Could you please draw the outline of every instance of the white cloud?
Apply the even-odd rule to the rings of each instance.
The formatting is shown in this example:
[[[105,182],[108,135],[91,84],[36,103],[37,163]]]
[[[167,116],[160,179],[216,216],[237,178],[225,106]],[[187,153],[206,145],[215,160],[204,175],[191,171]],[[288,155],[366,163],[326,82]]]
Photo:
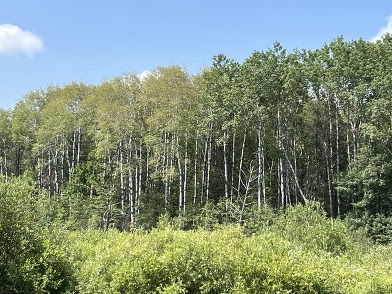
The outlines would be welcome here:
[[[374,42],[378,41],[376,40],[381,40],[384,34],[389,33],[391,33],[392,35],[392,15],[387,17],[387,24],[386,26],[381,28],[377,34],[369,41]]]
[[[146,70],[145,69],[142,73],[138,74],[138,76],[140,80],[141,81],[142,81],[150,75],[151,75],[151,72]]]
[[[17,26],[9,24],[0,24],[0,54],[12,55],[13,54],[23,54],[31,56],[38,52],[42,50],[44,46],[42,41],[39,37],[32,33],[28,31],[23,30]]]

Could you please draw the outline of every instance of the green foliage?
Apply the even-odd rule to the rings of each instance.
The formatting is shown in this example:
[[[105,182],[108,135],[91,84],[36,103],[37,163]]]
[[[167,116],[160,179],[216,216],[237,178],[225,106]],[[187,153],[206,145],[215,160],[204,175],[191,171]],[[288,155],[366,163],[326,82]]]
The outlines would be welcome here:
[[[392,195],[392,172],[391,155],[384,153],[378,153],[377,150],[372,150],[368,148],[363,148],[357,159],[350,164],[350,168],[341,180],[338,187],[342,193],[342,196],[346,198],[353,206],[353,210],[348,213],[347,218],[354,229],[363,228],[367,233],[371,237],[375,240],[383,243],[392,241],[392,204],[390,201],[390,195]]]
[[[184,231],[176,229],[168,218],[163,218],[158,227],[150,232],[136,231],[124,234],[112,229],[105,233],[96,231],[73,232],[68,233],[68,240],[63,246],[73,265],[77,284],[76,291],[83,293],[388,293],[392,286],[390,248],[377,246],[355,249],[352,243],[355,239],[339,220],[330,223],[316,206],[298,206],[279,217],[273,225],[266,231],[248,236],[240,226],[219,226],[212,230],[201,229]],[[317,240],[323,236],[317,232],[322,226],[326,226],[322,231],[323,235],[327,234],[323,240]],[[295,239],[294,229],[290,232],[291,225],[300,233]]]
[[[339,219],[327,218],[325,212],[318,203],[313,203],[309,204],[303,205],[300,204],[293,207],[289,207],[286,212],[282,213],[268,230],[292,242],[300,244],[310,251],[314,250],[315,252],[322,251],[328,252],[334,255],[344,254],[346,252],[352,249],[354,245],[348,229]]]
[[[371,245],[362,240],[364,246],[354,243],[360,240],[349,231],[342,221],[327,218],[318,204],[314,203],[292,207],[277,216],[267,207],[247,214],[243,225],[218,225],[219,215],[224,216],[225,206],[209,204],[205,206],[203,215],[187,220],[180,216],[174,221],[168,216],[161,218],[156,228],[149,231],[137,229],[127,233],[111,229],[105,232],[96,230],[68,231],[52,222],[47,229],[36,225],[45,223],[46,216],[39,212],[47,209],[47,205],[26,179],[15,179],[9,183],[2,182],[0,186],[1,274],[1,293],[63,293],[67,292],[88,293],[327,293],[388,293],[392,288],[391,246]],[[178,227],[191,229],[186,231],[178,229]]]
[[[58,250],[51,242],[48,236],[37,224],[35,204],[36,206],[37,192],[30,182],[24,178],[16,178],[9,182],[4,182],[4,178],[0,178],[0,293],[41,293],[45,292],[56,293],[61,293],[66,291],[70,284],[69,268],[64,256],[64,252]]]
[[[362,39],[346,42],[341,36],[319,50],[288,53],[279,43],[264,52],[255,52],[241,64],[223,55],[214,56],[212,66],[194,77],[179,66],[159,67],[141,81],[135,73],[105,81],[97,86],[74,83],[28,94],[10,111],[0,111],[0,293],[14,292],[141,293],[391,293],[391,251],[389,243],[392,239],[392,99],[392,39],[390,35],[375,44]],[[386,246],[371,245],[362,232]]]

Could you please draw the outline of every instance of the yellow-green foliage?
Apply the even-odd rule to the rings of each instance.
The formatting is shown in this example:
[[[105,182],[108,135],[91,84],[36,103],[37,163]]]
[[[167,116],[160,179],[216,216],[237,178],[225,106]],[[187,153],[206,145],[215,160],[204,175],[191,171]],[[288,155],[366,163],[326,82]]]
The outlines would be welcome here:
[[[67,262],[61,248],[57,248],[53,235],[37,225],[39,223],[36,218],[35,208],[37,204],[37,193],[32,184],[23,177],[15,178],[10,181],[6,181],[0,176],[0,293],[62,293],[68,291],[71,279],[71,275],[69,275]]]
[[[341,222],[328,220],[316,209],[305,207],[296,207],[280,218],[267,231],[247,236],[240,226],[223,226],[211,231],[204,230],[184,231],[176,229],[169,225],[162,226],[149,232],[136,231],[129,233],[123,233],[113,230],[107,232],[89,231],[67,233],[63,246],[69,256],[69,260],[74,266],[75,286],[78,293],[356,293],[392,293],[392,248],[369,245],[360,247]],[[296,239],[294,231],[299,232]]]

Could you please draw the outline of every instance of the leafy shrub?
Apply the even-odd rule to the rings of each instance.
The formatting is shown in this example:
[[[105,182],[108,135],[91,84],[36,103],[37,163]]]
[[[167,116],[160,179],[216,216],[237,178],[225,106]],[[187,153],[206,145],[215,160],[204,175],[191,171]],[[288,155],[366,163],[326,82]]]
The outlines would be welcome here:
[[[53,245],[46,237],[47,235],[37,226],[35,208],[37,196],[37,191],[33,188],[33,184],[24,178],[15,178],[9,182],[5,182],[0,178],[0,293],[41,293],[45,292],[56,293],[64,292],[69,286],[70,277],[64,254],[57,250]]]
[[[300,204],[290,207],[277,218],[274,223],[269,229],[272,232],[292,242],[299,244],[309,250],[320,250],[332,253],[337,255],[345,253],[352,248],[353,244],[352,234],[344,223],[340,219],[327,218],[325,212],[318,203],[311,203],[304,205]]]
[[[311,240],[312,228],[301,232],[297,241],[290,232],[278,232],[284,221],[291,223],[296,222],[330,226],[324,230],[333,229],[331,224],[325,223],[324,217],[316,210],[305,207],[299,207],[279,218],[270,230],[248,236],[240,226],[221,226],[211,230],[204,229],[183,231],[176,229],[167,221],[162,221],[159,227],[149,232],[137,231],[127,233],[111,230],[105,233],[96,231],[70,232],[64,247],[73,265],[77,284],[75,291],[82,293],[388,293],[392,286],[392,270],[390,253],[391,247],[375,247],[371,250],[358,255],[351,252],[349,244],[343,245],[347,237],[336,236],[346,232],[339,227],[323,240]],[[340,245],[331,248],[331,240],[338,240]],[[341,254],[337,254],[338,247],[344,250]],[[310,246],[301,242],[311,242]],[[314,239],[321,236],[313,234]]]

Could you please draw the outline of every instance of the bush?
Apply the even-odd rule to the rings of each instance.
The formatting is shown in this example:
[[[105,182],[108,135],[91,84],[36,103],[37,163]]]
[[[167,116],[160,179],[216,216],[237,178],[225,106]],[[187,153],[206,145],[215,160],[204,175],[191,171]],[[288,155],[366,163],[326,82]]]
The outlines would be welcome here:
[[[271,228],[263,233],[256,233],[248,236],[240,226],[221,226],[211,230],[204,229],[184,231],[176,229],[167,221],[162,221],[158,228],[149,232],[139,231],[128,233],[111,230],[105,233],[96,231],[75,232],[69,233],[68,240],[64,247],[73,265],[77,284],[75,291],[82,293],[389,293],[392,285],[391,247],[374,247],[368,252],[363,251],[360,255],[351,250],[352,246],[341,222],[329,223],[318,210],[303,206],[294,209],[281,216]],[[286,225],[291,224],[304,225],[306,229],[299,231],[299,237],[295,240],[294,233],[287,229],[279,232],[286,220]],[[320,237],[311,227],[326,225],[324,232],[333,229],[323,240],[311,240]],[[337,241],[338,246],[332,246],[333,239]],[[338,254],[339,247],[344,251]]]
[[[0,293],[41,293],[45,292],[56,293],[65,292],[69,285],[69,274],[64,255],[60,251],[56,250],[51,242],[47,237],[43,230],[37,226],[35,205],[38,194],[31,183],[25,178],[14,178],[9,183],[0,178]]]
[[[300,204],[290,207],[277,218],[274,223],[268,230],[292,242],[300,245],[306,248],[306,250],[319,251],[325,251],[337,255],[343,254],[350,250],[354,245],[353,235],[344,223],[340,219],[327,218],[325,211],[321,207],[319,203],[309,203],[305,205]]]

